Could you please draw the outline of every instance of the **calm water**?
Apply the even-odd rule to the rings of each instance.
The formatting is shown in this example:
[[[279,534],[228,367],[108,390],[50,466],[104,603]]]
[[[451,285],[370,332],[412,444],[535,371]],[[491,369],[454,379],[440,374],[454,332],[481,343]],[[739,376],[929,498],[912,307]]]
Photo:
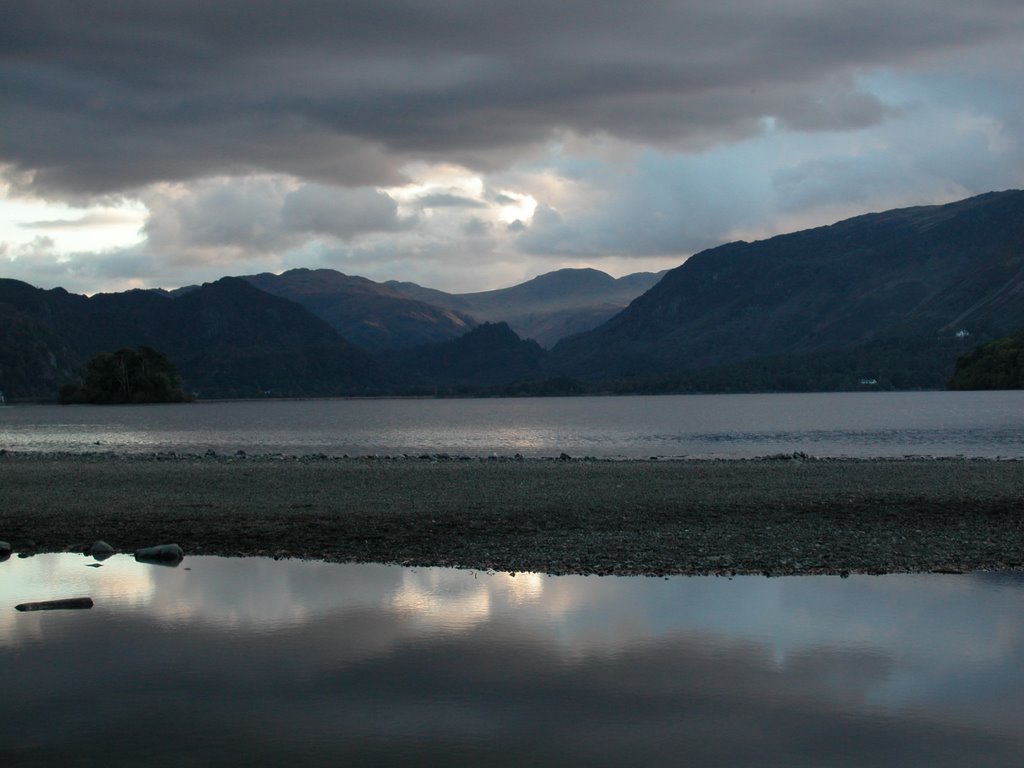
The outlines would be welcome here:
[[[445,453],[480,455],[558,456],[561,452],[602,457],[695,456],[745,457],[797,451],[822,456],[958,455],[1024,457],[1024,391],[1006,392],[856,393],[467,400],[337,400],[226,402],[150,407],[32,406],[0,408],[0,448],[24,451],[111,451],[250,452],[344,455]]]
[[[444,765],[965,766],[1021,766],[1024,753],[1024,578],[1011,576],[762,577],[641,579],[565,577],[246,559],[188,558],[177,568],[142,565],[120,555],[95,568],[81,555],[47,555],[0,562],[0,739],[8,764],[303,765]],[[91,611],[17,613],[17,602],[87,595],[96,601]]]

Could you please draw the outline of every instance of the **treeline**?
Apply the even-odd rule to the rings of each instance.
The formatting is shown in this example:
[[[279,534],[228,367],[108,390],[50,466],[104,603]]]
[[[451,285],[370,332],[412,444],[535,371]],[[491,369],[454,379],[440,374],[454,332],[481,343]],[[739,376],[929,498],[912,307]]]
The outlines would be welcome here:
[[[806,354],[761,357],[734,364],[698,369],[622,378],[604,382],[605,390],[617,394],[791,392],[868,391],[943,389],[958,356],[971,348],[971,342],[966,339],[945,337],[923,338],[886,338],[851,348],[824,350]]]
[[[1014,389],[1024,388],[1024,332],[989,342],[958,359],[952,377],[948,383],[948,388],[957,390]]]
[[[760,358],[733,365],[660,374],[591,381],[562,376],[528,378],[514,383],[487,383],[486,372],[475,384],[458,382],[461,377],[409,380],[402,385],[367,394],[385,396],[453,397],[533,397],[602,394],[657,394],[838,391],[877,391],[907,389],[1003,389],[1024,388],[1024,333],[989,342],[958,356],[971,343],[967,338],[899,339],[872,342],[855,348],[809,354]],[[191,400],[168,357],[144,345],[136,349],[127,348],[95,356],[84,369],[80,382],[65,386],[60,393],[60,403],[95,403],[99,404],[181,402]],[[499,367],[491,349],[484,348],[488,360],[491,374]],[[518,351],[522,343],[516,339],[495,346]],[[476,354],[468,356],[475,365],[482,361]],[[442,357],[440,368],[452,362]]]

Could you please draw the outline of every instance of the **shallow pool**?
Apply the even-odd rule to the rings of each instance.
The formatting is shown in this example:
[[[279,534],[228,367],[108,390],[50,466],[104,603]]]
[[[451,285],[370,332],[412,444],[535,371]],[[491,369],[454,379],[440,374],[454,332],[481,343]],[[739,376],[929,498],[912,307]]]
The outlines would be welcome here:
[[[101,562],[79,555],[42,555],[0,562],[0,741],[9,764],[303,765],[539,765],[1018,766],[1024,764],[1024,580],[1019,576],[749,577],[597,578],[188,556],[177,568],[140,564],[122,555]],[[20,602],[89,596],[92,609],[19,613]]]

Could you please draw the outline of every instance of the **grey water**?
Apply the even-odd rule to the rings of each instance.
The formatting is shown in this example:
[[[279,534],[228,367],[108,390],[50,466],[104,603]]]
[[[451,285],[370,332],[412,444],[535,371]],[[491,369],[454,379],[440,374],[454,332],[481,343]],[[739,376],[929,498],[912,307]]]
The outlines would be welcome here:
[[[444,453],[476,456],[521,454],[528,457],[571,455],[619,458],[674,457],[750,457],[801,451],[812,455],[862,457],[920,455],[1024,458],[1024,391],[1003,392],[878,392],[848,393],[432,400],[304,400],[228,401],[167,406],[46,406],[0,407],[0,448],[22,451],[207,452],[229,453],[239,450],[262,453],[349,455],[382,455]]]
[[[63,554],[0,561],[0,744],[10,765],[228,765],[437,765],[1020,766],[1024,761],[1024,578],[1018,575],[939,576],[591,578],[189,556],[176,568],[140,564],[123,555],[98,564],[83,555]],[[92,596],[91,610],[18,613],[20,601]]]

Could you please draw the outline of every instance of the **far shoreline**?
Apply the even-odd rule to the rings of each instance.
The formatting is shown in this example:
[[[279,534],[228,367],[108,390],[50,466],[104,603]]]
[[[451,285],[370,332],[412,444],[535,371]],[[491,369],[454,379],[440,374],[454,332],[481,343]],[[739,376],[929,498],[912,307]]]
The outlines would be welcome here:
[[[888,388],[882,389],[866,386],[858,388],[827,390],[761,390],[757,389],[734,391],[627,391],[619,392],[607,390],[578,393],[534,393],[512,394],[493,393],[409,394],[392,394],[282,395],[231,397],[198,397],[186,402],[108,403],[61,403],[56,399],[8,398],[0,406],[26,406],[49,405],[74,406],[151,406],[213,404],[241,402],[282,402],[394,400],[502,400],[653,397],[792,395],[877,394],[911,394],[961,392],[966,393],[1024,391],[1016,388],[991,388],[971,390],[964,390],[939,387],[929,388]]]

